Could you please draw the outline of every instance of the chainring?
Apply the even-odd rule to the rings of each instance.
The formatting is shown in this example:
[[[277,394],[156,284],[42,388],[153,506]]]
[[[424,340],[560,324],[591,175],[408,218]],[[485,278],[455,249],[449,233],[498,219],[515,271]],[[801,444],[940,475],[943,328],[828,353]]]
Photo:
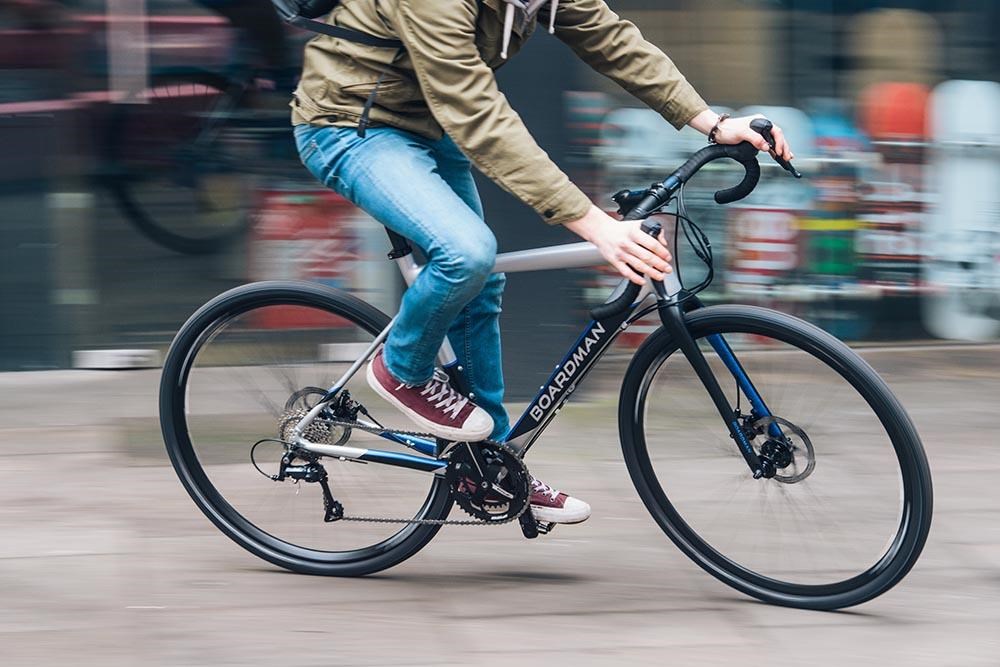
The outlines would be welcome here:
[[[530,499],[530,476],[521,458],[507,445],[493,442],[463,443],[455,446],[449,455],[449,463],[446,469],[445,476],[451,488],[455,502],[465,512],[475,518],[488,523],[507,522],[521,515],[527,507]]]

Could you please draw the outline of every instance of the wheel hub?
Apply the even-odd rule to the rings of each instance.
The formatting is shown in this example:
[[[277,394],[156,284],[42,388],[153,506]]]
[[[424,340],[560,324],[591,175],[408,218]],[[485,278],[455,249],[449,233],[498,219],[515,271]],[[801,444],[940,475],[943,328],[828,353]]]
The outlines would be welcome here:
[[[815,453],[811,441],[803,430],[788,420],[774,416],[767,416],[755,420],[749,425],[755,435],[768,437],[761,446],[758,453],[765,478],[772,479],[785,484],[792,484],[800,482],[809,477],[815,469]]]
[[[342,445],[350,439],[351,429],[323,418],[329,412],[328,416],[338,421],[355,421],[357,414],[357,404],[352,401],[348,392],[344,390],[333,403],[311,422],[301,434],[307,441],[319,444]],[[284,411],[279,419],[278,437],[286,442],[293,442],[295,428],[302,419],[328,393],[319,387],[307,387],[294,392],[288,399],[284,407]]]

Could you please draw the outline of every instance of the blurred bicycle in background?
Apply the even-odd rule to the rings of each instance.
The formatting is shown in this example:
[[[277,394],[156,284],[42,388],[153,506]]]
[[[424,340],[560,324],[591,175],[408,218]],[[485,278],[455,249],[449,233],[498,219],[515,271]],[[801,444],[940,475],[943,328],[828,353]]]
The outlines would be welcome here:
[[[301,169],[294,151],[286,104],[296,80],[298,69],[292,62],[290,45],[269,1],[201,0],[197,3],[223,15],[238,32],[230,64],[221,70],[187,65],[159,67],[150,74],[146,87],[128,93],[114,108],[107,124],[101,177],[121,211],[146,237],[172,250],[187,254],[216,254],[246,233],[254,217],[257,186],[263,181],[297,173]]]

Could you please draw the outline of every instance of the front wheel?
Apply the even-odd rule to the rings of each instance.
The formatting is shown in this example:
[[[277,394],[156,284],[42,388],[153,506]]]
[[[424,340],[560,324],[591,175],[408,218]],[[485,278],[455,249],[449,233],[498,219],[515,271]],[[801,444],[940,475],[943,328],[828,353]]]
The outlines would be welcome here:
[[[927,537],[933,509],[930,473],[919,437],[907,414],[875,371],[843,343],[806,322],[764,308],[716,305],[687,315],[688,327],[748,432],[757,432],[753,447],[780,464],[775,477],[755,480],[699,379],[664,329],[649,337],[637,352],[627,372],[621,394],[619,426],[626,463],[638,492],[656,522],[682,551],[704,569],[727,585],[766,602],[809,609],[835,609],[859,604],[880,595],[900,581],[916,562]],[[716,334],[724,337],[771,414],[764,416],[737,387],[735,376],[709,343]]]
[[[344,515],[398,520],[394,522],[350,522],[344,519],[327,522],[321,486],[313,480],[275,479],[283,456],[291,452],[289,430],[352,365],[390,321],[387,315],[346,293],[309,283],[266,282],[246,285],[220,295],[197,311],[179,331],[166,357],[160,386],[160,417],[162,433],[172,465],[195,503],[220,530],[247,550],[281,567],[307,574],[358,576],[388,568],[415,554],[436,534],[452,505],[452,496],[443,476],[379,464],[327,457],[319,461],[328,476],[329,486]],[[408,452],[403,446],[318,418],[307,432],[313,442]],[[396,412],[367,388],[362,371],[346,387],[370,417],[388,424]]]

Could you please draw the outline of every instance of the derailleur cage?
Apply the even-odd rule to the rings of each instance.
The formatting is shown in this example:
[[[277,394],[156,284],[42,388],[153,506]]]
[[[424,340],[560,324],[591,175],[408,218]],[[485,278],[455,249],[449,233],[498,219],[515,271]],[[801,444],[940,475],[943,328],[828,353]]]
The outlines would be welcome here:
[[[278,474],[271,479],[279,482],[291,479],[298,483],[302,481],[309,483],[318,483],[322,490],[324,509],[324,522],[332,522],[342,519],[344,515],[343,505],[333,497],[328,481],[328,475],[323,465],[315,458],[307,458],[302,465],[292,465],[297,455],[291,452],[286,452],[282,457]]]

